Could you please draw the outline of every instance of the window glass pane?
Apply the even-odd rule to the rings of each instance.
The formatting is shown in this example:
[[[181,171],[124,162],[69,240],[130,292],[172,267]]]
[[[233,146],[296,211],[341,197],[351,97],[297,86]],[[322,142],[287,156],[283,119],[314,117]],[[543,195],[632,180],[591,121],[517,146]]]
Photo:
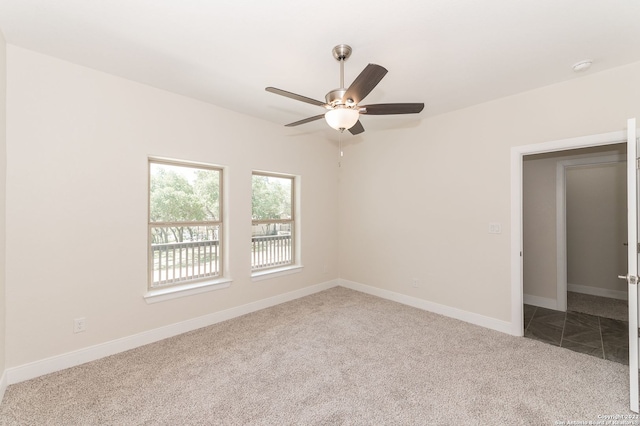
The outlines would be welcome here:
[[[292,178],[258,175],[254,174],[252,177],[252,216],[253,220],[288,219],[292,219]]]
[[[222,227],[221,220],[221,190],[222,170],[212,166],[167,162],[149,159],[149,288],[159,288],[173,286],[223,276],[221,257],[223,257],[220,239]]]
[[[219,220],[220,216],[219,201],[220,190],[219,192],[220,171],[216,170],[154,163],[150,163],[150,222],[175,222]]]
[[[151,227],[151,253],[153,268],[153,287],[160,286],[203,277],[219,275],[220,269],[219,225],[208,226]]]

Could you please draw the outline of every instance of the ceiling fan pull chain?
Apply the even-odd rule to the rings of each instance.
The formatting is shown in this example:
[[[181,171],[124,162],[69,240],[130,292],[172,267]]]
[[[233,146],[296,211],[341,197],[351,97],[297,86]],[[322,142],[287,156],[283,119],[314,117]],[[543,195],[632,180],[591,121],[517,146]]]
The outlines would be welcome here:
[[[342,145],[342,134],[344,130],[345,129],[341,129],[339,132],[339,157],[338,166],[341,167],[341,160],[343,156]]]

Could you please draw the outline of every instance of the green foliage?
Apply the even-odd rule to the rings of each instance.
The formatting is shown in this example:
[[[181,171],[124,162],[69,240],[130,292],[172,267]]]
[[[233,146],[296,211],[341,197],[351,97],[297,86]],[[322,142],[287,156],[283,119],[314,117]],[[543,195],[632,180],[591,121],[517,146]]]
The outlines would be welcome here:
[[[219,181],[220,175],[218,172],[214,172],[207,170],[195,170],[196,178],[193,186],[196,194],[203,204],[202,206],[207,220],[218,220],[220,216],[219,211],[220,182]]]
[[[217,220],[219,216],[219,172],[208,170],[164,165],[152,163],[150,181],[150,222],[187,222]],[[198,227],[178,226],[176,227],[159,227],[153,229],[152,238],[154,243],[179,242],[202,239]]]
[[[291,179],[285,178],[279,178],[257,175],[253,175],[252,184],[252,219],[257,220],[282,219],[290,219],[292,215],[291,204],[292,194]]]
[[[204,216],[204,208],[203,204],[196,194],[193,188],[186,178],[169,169],[160,168],[151,177],[150,211],[151,215],[151,221],[156,222],[171,222],[203,220]]]

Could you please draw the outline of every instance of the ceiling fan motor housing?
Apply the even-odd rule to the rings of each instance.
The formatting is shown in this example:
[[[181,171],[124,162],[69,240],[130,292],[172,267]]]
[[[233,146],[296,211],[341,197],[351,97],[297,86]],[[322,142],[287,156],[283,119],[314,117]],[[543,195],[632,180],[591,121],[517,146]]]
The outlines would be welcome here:
[[[347,90],[347,89],[343,88],[339,88],[331,91],[326,94],[325,99],[327,104],[333,107],[340,105],[345,105],[345,103],[343,103],[343,98]],[[347,106],[351,106],[348,99],[346,105]],[[353,104],[353,102],[350,103]]]

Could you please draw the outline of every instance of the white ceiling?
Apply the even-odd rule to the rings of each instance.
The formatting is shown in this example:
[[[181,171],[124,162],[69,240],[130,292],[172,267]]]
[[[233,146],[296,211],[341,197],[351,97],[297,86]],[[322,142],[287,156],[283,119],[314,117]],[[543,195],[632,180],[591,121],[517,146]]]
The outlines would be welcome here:
[[[367,130],[393,126],[464,107],[608,69],[640,60],[640,1],[636,0],[329,0],[310,2],[295,0],[243,1],[233,0],[0,0],[0,27],[8,43],[50,55],[277,123],[284,124],[324,112],[321,108],[265,92],[265,86],[273,86],[323,101],[325,93],[339,86],[339,65],[330,52],[339,43],[351,44],[354,52],[345,65],[345,82],[347,86],[369,62],[383,65],[390,71],[363,103],[425,102],[425,110],[418,116],[364,117],[362,121]],[[583,59],[594,59],[593,67],[582,74],[573,73],[571,65]],[[290,130],[294,132],[314,132],[326,129],[326,123],[318,121]]]

